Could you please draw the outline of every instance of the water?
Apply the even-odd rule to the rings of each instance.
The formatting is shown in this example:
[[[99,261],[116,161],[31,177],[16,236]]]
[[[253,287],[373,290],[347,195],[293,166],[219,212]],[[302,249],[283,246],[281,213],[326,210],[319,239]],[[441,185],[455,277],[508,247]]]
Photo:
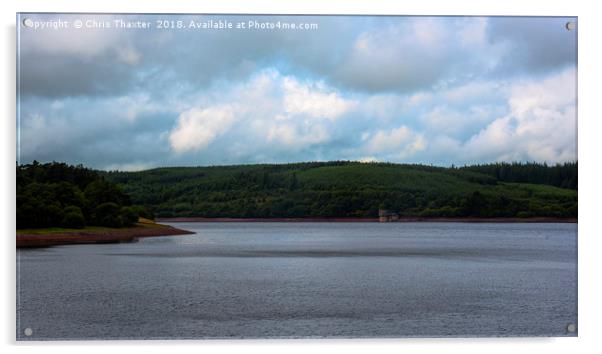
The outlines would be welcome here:
[[[365,223],[177,223],[177,227],[195,231],[195,235],[149,238],[130,244],[84,245],[18,250],[17,336],[22,340],[35,339],[262,338],[300,337],[506,336],[575,336],[567,331],[568,324],[577,324],[577,224]],[[28,337],[22,333],[29,327],[33,333]]]

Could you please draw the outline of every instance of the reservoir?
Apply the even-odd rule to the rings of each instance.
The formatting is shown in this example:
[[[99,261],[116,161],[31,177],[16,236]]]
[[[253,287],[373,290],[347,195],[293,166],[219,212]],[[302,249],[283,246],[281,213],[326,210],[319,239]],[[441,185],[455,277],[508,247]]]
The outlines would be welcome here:
[[[175,227],[195,231],[193,235],[146,238],[136,243],[79,245],[17,250],[17,336],[18,340],[88,339],[299,338],[399,337],[536,336],[576,336],[577,320],[577,223],[344,223],[215,222],[211,223],[173,223]]]

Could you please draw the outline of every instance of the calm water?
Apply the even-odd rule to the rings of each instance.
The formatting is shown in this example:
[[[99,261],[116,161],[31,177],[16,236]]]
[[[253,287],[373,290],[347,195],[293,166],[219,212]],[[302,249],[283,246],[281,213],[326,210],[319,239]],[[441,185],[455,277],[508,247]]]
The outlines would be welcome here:
[[[576,263],[577,224],[365,223],[177,223],[177,227],[195,231],[195,235],[141,239],[140,243],[125,244],[68,246],[18,251],[17,336],[21,339],[84,339],[324,337],[479,336],[568,336],[567,325],[577,322]],[[22,334],[26,327],[34,331],[30,338]]]

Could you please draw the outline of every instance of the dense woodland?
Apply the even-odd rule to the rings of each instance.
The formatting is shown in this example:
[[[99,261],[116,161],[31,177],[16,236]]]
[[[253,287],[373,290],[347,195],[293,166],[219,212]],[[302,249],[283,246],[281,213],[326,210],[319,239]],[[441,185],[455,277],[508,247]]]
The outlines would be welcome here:
[[[93,226],[120,227],[129,226],[137,222],[139,216],[153,217],[145,207],[132,205],[130,197],[115,184],[106,180],[95,171],[79,166],[72,166],[62,163],[39,164],[35,160],[32,164],[18,165],[16,171],[16,187],[17,229],[32,228],[61,227],[66,228],[82,228],[88,225]]]
[[[505,163],[446,168],[422,165],[336,161],[286,164],[159,168],[140,172],[101,172],[105,179],[120,186],[134,203],[146,206],[158,217],[249,217],[258,218],[281,217],[377,217],[379,208],[399,212],[402,216],[489,217],[577,217],[577,162],[551,166],[534,163]]]
[[[251,165],[161,168],[138,172],[103,172],[56,162],[44,164],[36,163],[17,166],[17,228],[24,228],[104,226],[119,227],[133,225],[141,215],[146,218],[188,216],[213,217],[376,217],[380,208],[395,211],[404,216],[487,217],[577,217],[577,162],[551,166],[533,163],[504,163],[447,168],[422,165],[336,161],[270,165]]]
[[[494,164],[477,165],[462,167],[463,170],[478,172],[490,175],[502,182],[516,182],[521,183],[544,184],[564,188],[577,190],[577,163],[568,163],[549,166],[547,164],[527,163],[496,163]]]

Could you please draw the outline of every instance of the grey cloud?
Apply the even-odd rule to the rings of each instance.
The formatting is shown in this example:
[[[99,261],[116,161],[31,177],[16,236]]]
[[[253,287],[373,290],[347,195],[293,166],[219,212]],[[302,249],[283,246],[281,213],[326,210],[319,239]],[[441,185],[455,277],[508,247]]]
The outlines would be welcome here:
[[[170,20],[197,21],[217,20],[242,21],[253,20],[259,22],[318,23],[319,29],[314,31],[258,30],[193,30],[165,31],[159,30],[141,31],[93,30],[86,32],[87,38],[82,38],[76,30],[43,31],[23,30],[20,43],[21,93],[50,97],[119,94],[128,90],[145,90],[157,95],[164,91],[177,89],[195,91],[208,87],[218,79],[232,81],[243,80],[264,67],[277,66],[282,72],[293,71],[311,76],[328,77],[350,50],[353,40],[369,18],[282,16],[211,16],[185,15],[170,17]],[[125,49],[133,51],[140,56],[139,62],[128,64],[120,53]],[[132,15],[126,17],[133,20],[141,18],[151,22],[160,17]],[[60,15],[40,16],[40,19],[53,19]],[[115,16],[106,16],[110,20]]]
[[[249,71],[254,69],[247,64],[247,70],[237,62],[253,64],[242,55],[253,42],[248,40],[233,41],[220,34],[198,34],[189,32],[170,37],[168,32],[153,31],[149,32],[104,29],[83,31],[74,29],[44,30],[35,30],[25,28],[21,29],[20,52],[21,94],[51,97],[112,94],[117,95],[136,86],[152,87],[154,82],[160,82],[162,78],[191,81],[195,84],[204,83],[232,68],[234,72]],[[139,52],[139,63],[126,63],[118,53],[126,46]],[[72,20],[80,17],[71,15],[32,16],[34,20],[68,19]],[[111,20],[113,16],[98,15],[97,19]],[[135,20],[139,16],[124,16]]]
[[[291,72],[325,80],[343,89],[348,88],[362,92],[408,92],[446,82],[451,78],[468,80],[497,72],[506,75],[522,70],[548,70],[575,61],[575,33],[566,31],[563,26],[567,19],[547,18],[487,18],[487,42],[462,44],[461,31],[479,21],[473,18],[462,19],[443,17],[411,18],[406,17],[286,16],[212,16],[182,15],[169,18],[175,20],[213,20],[246,21],[316,22],[320,28],[315,31],[223,30],[137,31],[109,30],[90,32],[84,37],[73,31],[23,31],[21,38],[21,93],[51,97],[120,94],[127,91],[145,90],[160,97],[165,91],[181,90],[198,91],[207,88],[217,80],[243,80],[264,67],[275,66],[283,73]],[[129,15],[124,17],[154,21],[158,16]],[[128,53],[139,61],[127,63]],[[357,48],[362,40],[366,47],[364,51]]]
[[[105,98],[92,99],[78,98],[71,98],[60,100],[42,99],[31,96],[23,99],[20,123],[20,162],[27,163],[35,159],[41,161],[63,161],[75,164],[82,163],[95,168],[105,168],[110,165],[130,163],[134,160],[144,162],[165,161],[169,154],[168,143],[161,140],[167,137],[165,133],[171,128],[177,115],[166,111],[151,113],[142,112],[132,119],[127,117],[127,107],[119,102],[119,99]]]
[[[564,26],[569,21],[577,22],[575,18],[531,17],[496,17],[489,19],[489,40],[493,43],[500,43],[505,45],[507,49],[505,60],[498,68],[504,73],[521,71],[538,72],[555,70],[570,64],[576,65],[576,53],[577,30],[569,31]]]
[[[117,95],[128,91],[133,87],[134,74],[127,65],[113,62],[104,57],[99,58],[93,62],[72,56],[60,56],[56,55],[40,57],[33,55],[22,56],[20,63],[20,94],[25,95],[34,95],[55,98],[59,97],[88,95],[89,96],[102,95]]]

